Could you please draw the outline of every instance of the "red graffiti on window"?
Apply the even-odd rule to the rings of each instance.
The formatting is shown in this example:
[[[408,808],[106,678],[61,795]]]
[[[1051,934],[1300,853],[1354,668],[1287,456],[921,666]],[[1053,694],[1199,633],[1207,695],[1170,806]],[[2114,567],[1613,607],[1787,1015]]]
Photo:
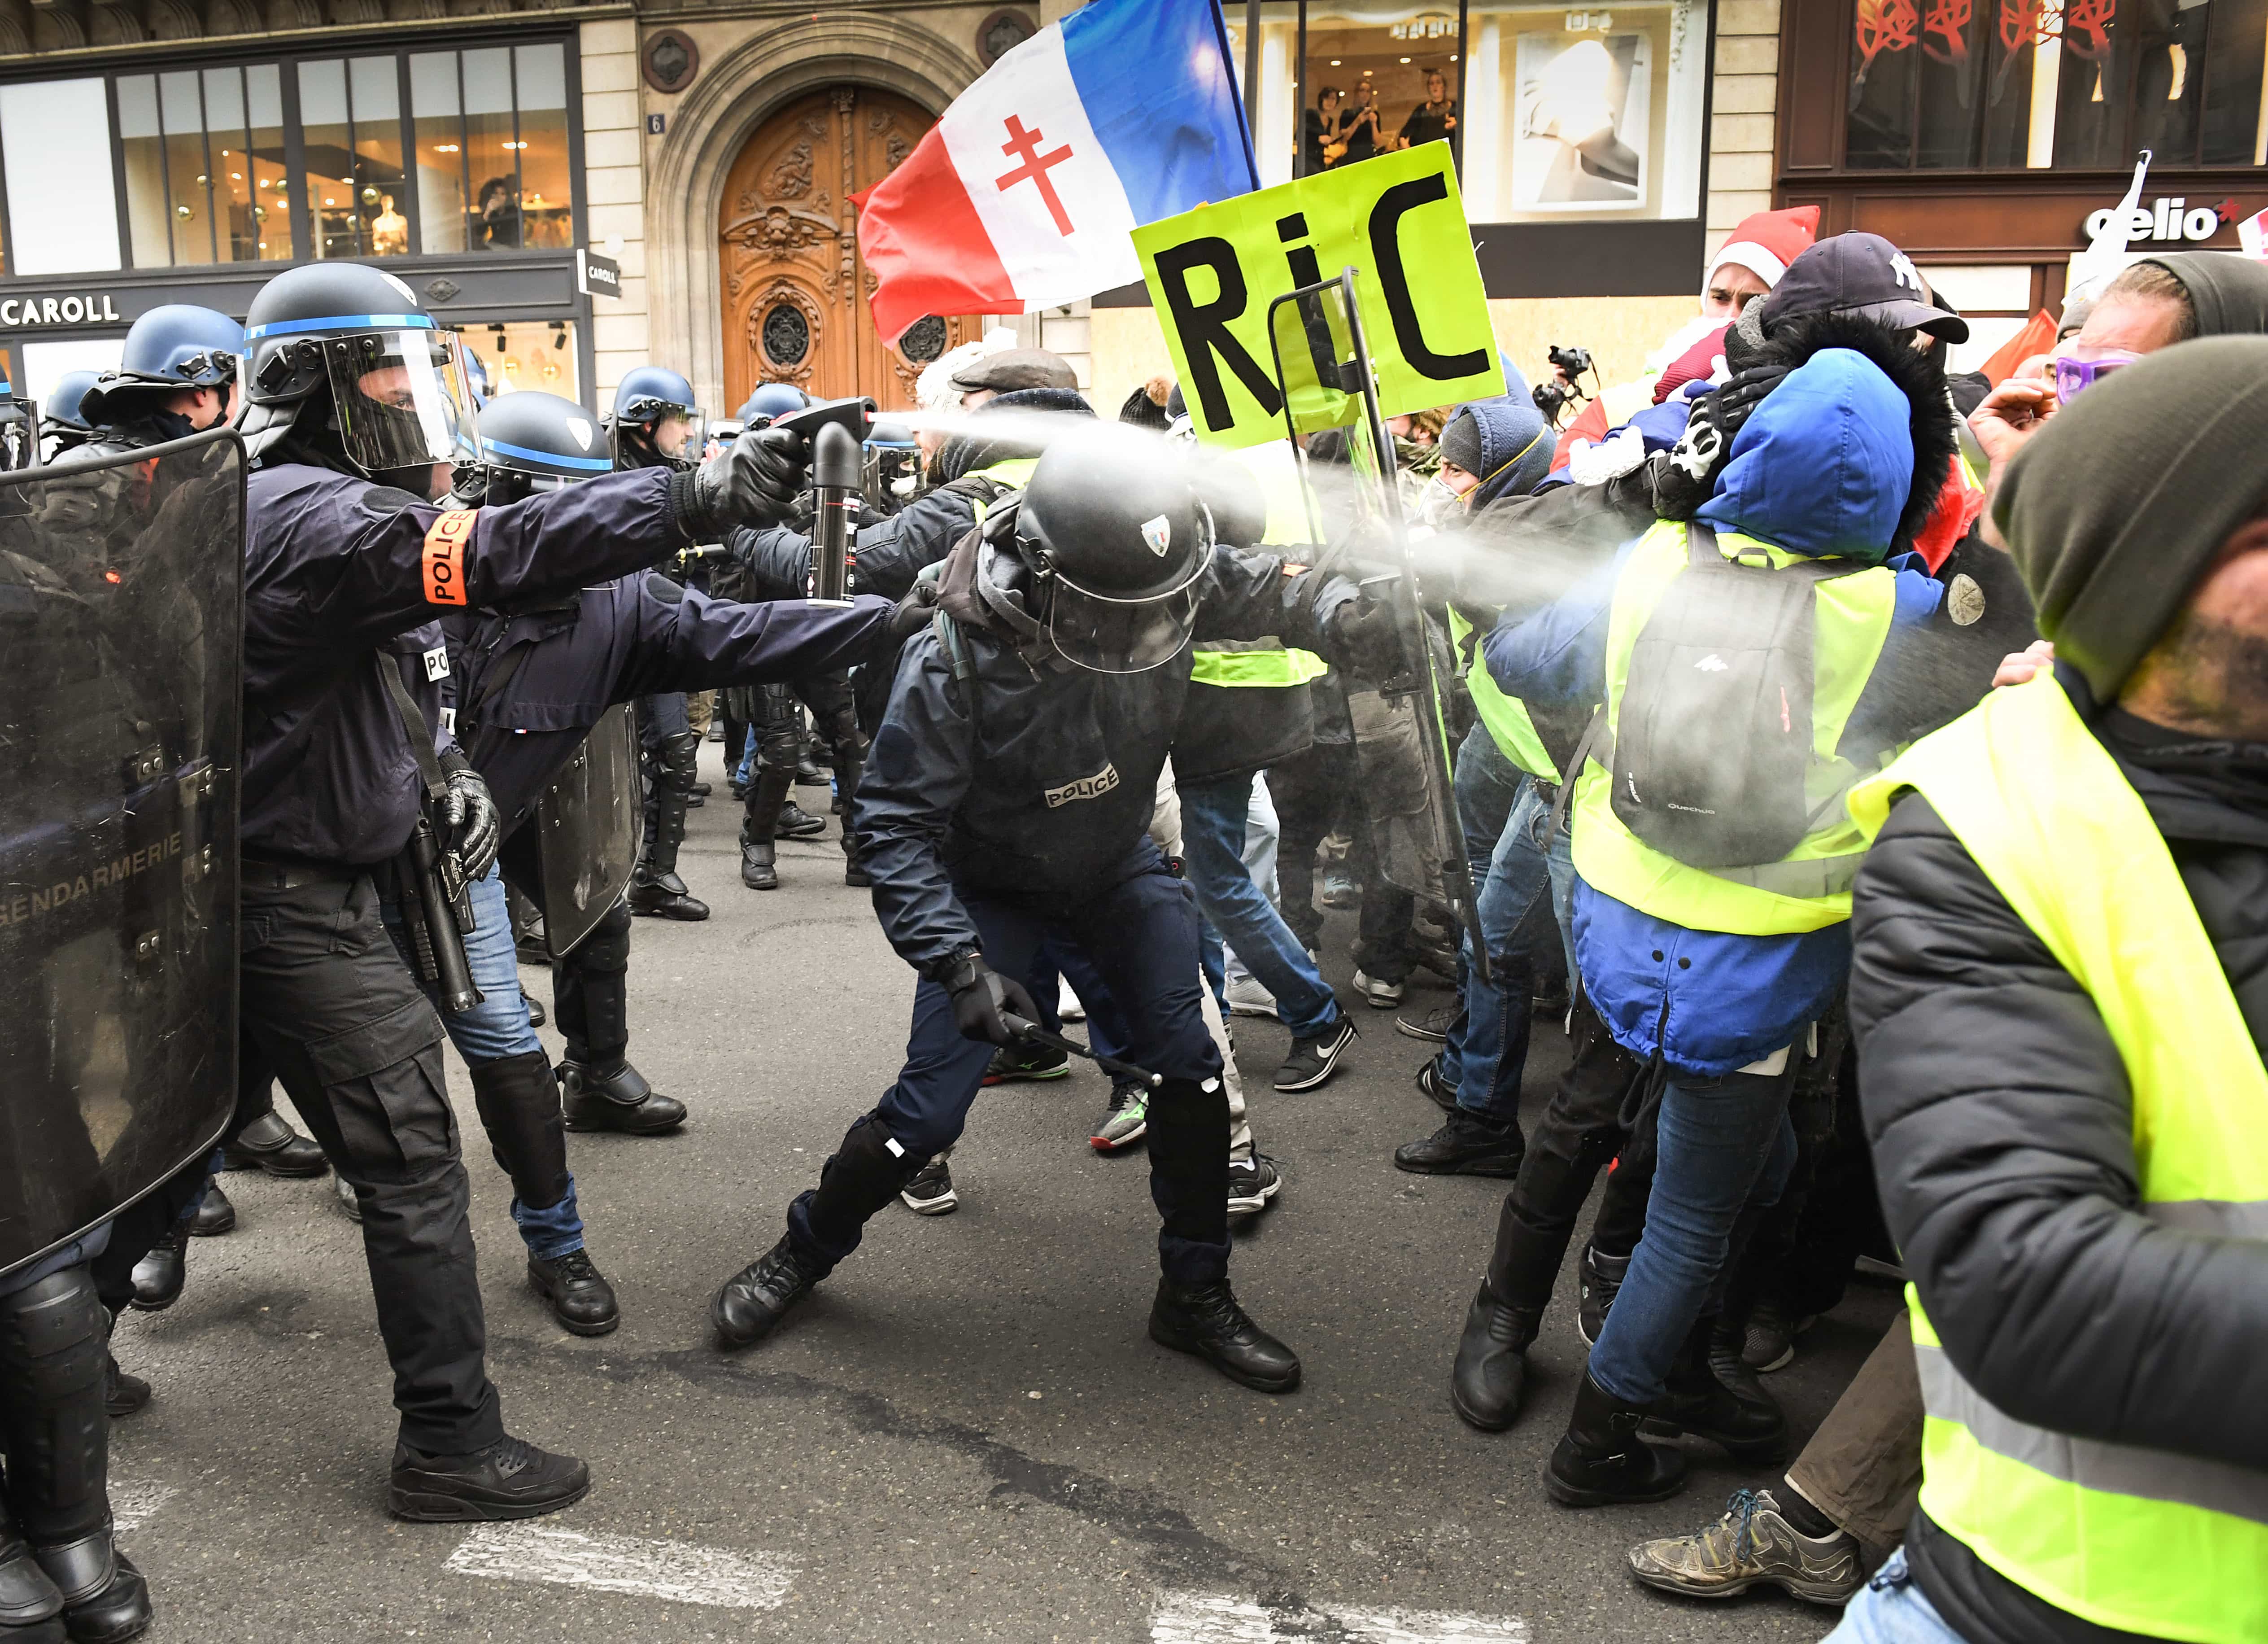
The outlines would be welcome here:
[[[1970,53],[1967,32],[1973,15],[1972,0],[1933,0],[1931,9],[1922,26],[1923,50],[1935,61],[1960,69],[1967,66]],[[1939,50],[1929,42],[1932,35],[1944,41],[1944,49]]]
[[[1857,0],[1854,19],[1854,41],[1862,59],[1853,84],[1854,95],[1864,87],[1866,78],[1878,55],[1886,50],[1897,53],[1916,44],[1919,15],[1913,0]]]
[[[2076,55],[2095,61],[2107,60],[2110,48],[2107,32],[2115,20],[2116,0],[2069,0],[2064,13],[2062,32],[2065,49]]]

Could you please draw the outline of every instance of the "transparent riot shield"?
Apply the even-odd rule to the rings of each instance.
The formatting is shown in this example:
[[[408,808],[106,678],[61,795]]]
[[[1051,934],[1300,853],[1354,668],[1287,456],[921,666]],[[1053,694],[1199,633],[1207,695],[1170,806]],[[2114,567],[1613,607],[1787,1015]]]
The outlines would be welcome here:
[[[1442,706],[1454,661],[1425,609],[1433,603],[1412,557],[1396,480],[1394,446],[1380,408],[1356,294],[1357,272],[1350,268],[1336,279],[1290,291],[1271,303],[1269,320],[1277,380],[1283,394],[1286,433],[1296,444],[1335,430],[1344,440],[1344,468],[1303,457],[1311,524],[1316,539],[1343,551],[1366,598],[1391,603],[1401,634],[1407,671],[1384,682],[1343,678],[1377,874],[1389,884],[1424,901],[1442,903],[1470,937],[1474,962],[1486,977],[1486,946],[1481,939],[1470,871],[1454,806],[1450,752]]]
[[[9,999],[0,1029],[0,1274],[22,1265],[106,1220],[212,1148],[233,1110],[237,1051],[238,821],[245,488],[242,446],[224,430],[86,463],[0,473],[0,970]]]
[[[547,940],[554,956],[563,956],[583,940],[625,892],[643,844],[644,815],[639,774],[639,748],[630,704],[608,709],[564,770],[540,799],[537,813]]]

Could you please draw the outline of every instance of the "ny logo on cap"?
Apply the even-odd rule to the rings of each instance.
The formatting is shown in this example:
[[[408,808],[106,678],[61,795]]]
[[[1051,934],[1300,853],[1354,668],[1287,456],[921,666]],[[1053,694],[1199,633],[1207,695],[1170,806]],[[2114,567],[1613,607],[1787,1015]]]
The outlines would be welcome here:
[[[1918,297],[1923,291],[1924,287],[1917,269],[1904,251],[1894,251],[1890,259],[1892,270],[1899,284],[1911,288]]]

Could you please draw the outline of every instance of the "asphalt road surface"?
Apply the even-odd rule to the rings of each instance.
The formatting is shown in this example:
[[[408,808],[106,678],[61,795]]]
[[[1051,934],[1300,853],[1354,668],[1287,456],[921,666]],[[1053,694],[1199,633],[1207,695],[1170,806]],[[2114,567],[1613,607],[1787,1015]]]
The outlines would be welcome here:
[[[1652,1595],[1626,1574],[1625,1547],[1712,1518],[1728,1491],[1771,1478],[1689,1440],[1696,1474],[1684,1496],[1652,1507],[1574,1513],[1550,1503],[1538,1480],[1584,1363],[1568,1279],[1536,1349],[1531,1408],[1511,1433],[1479,1435],[1452,1414],[1445,1385],[1456,1331],[1491,1239],[1503,1183],[1399,1174],[1388,1155],[1434,1121],[1409,1078],[1429,1049],[1392,1031],[1392,1014],[1352,1006],[1366,1036],[1323,1090],[1285,1097],[1268,1087],[1288,1039],[1273,1021],[1242,1022],[1238,1048],[1262,1143],[1288,1180],[1270,1213],[1241,1225],[1233,1278],[1249,1310],[1301,1353],[1306,1381],[1288,1397],[1253,1394],[1145,1338],[1156,1234],[1142,1153],[1104,1159],[1085,1142],[1108,1087],[1097,1072],[987,1092],[953,1161],[960,1212],[928,1220],[894,1208],[775,1339],[732,1357],[711,1345],[706,1308],[718,1284],[779,1235],[784,1206],[896,1071],[913,985],[828,842],[783,845],[781,892],[744,890],[716,745],[703,760],[717,796],[694,815],[682,872],[717,911],[705,925],[638,921],[630,979],[634,1060],[693,1112],[681,1135],[571,1139],[592,1252],[622,1298],[622,1328],[596,1341],[561,1333],[527,1288],[505,1180],[483,1145],[461,1065],[451,1063],[485,1278],[490,1368],[512,1432],[588,1460],[594,1488],[569,1512],[516,1527],[406,1526],[382,1506],[394,1423],[357,1233],[319,1183],[228,1175],[239,1229],[192,1245],[187,1294],[169,1312],[122,1322],[118,1356],[157,1384],[153,1404],[113,1429],[113,1501],[159,1610],[151,1640],[835,1640],[895,1639],[1123,1641],[1818,1640],[1833,1614],[1771,1596],[1698,1606]],[[1771,1384],[1803,1435],[1820,1419],[1892,1313],[1892,1292],[1862,1283]],[[1533,1111],[1565,1061],[1565,1038],[1543,1026],[1527,1081]],[[1325,967],[1348,999],[1350,921],[1333,918]]]

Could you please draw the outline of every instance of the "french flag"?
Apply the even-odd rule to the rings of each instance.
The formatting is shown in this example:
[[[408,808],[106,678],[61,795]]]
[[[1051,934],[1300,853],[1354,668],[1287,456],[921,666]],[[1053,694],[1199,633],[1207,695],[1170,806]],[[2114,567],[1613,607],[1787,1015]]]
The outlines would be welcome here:
[[[856,199],[861,254],[877,281],[871,305],[877,328],[891,343],[928,314],[1021,313],[1069,303],[1141,277],[1129,233],[1134,227],[1256,188],[1257,179],[1218,0],[1096,0],[1005,54],[956,100],[895,171]]]

